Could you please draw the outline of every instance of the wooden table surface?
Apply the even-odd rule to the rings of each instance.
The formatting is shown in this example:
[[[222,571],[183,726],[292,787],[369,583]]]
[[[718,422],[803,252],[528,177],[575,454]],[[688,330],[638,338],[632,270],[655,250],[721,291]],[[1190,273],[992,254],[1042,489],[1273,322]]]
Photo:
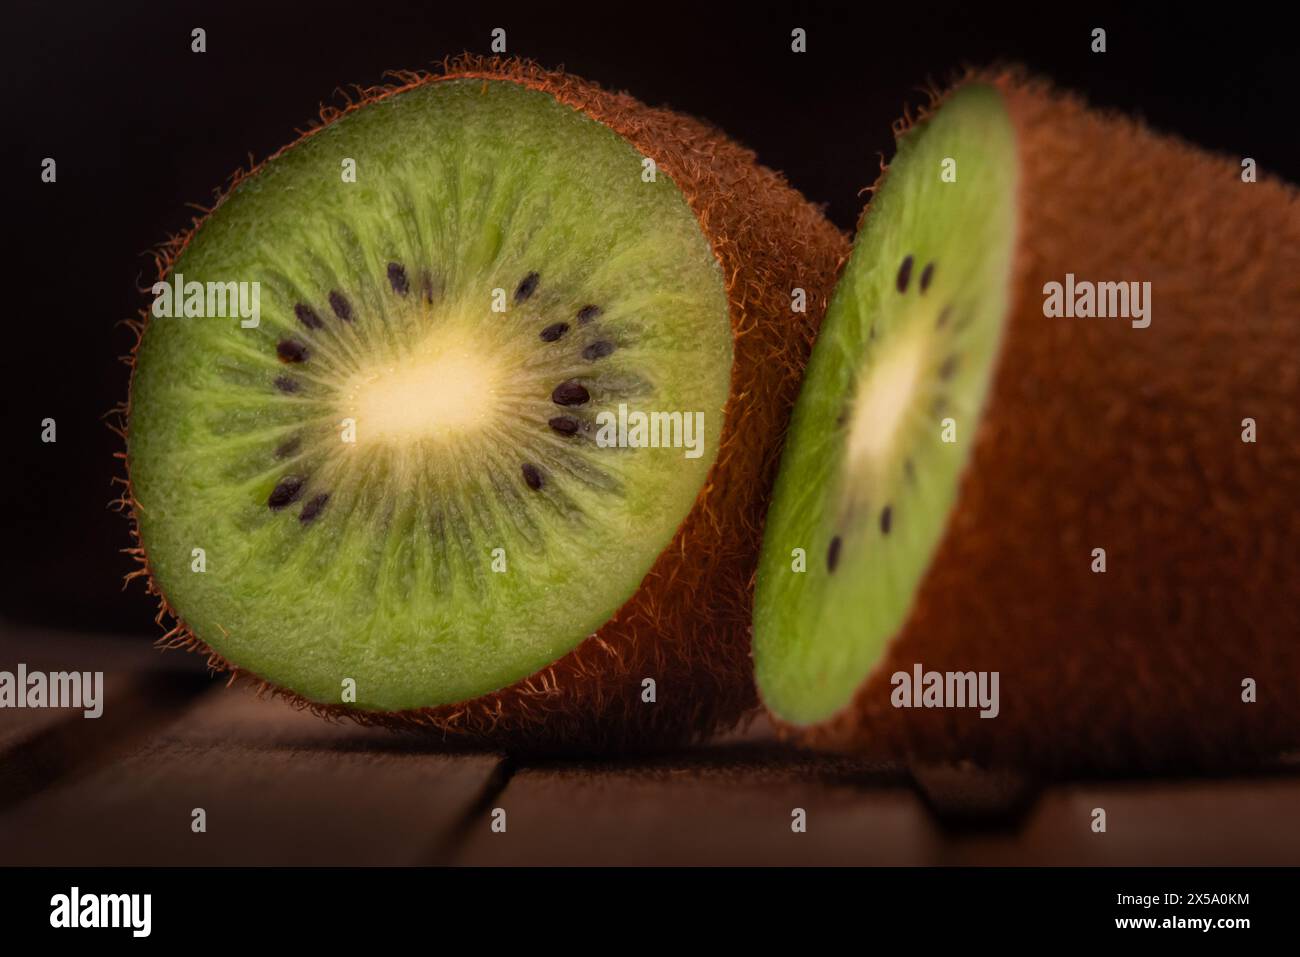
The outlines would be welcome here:
[[[667,755],[587,762],[540,760],[450,749],[438,739],[326,721],[208,676],[198,656],[156,650],[149,639],[70,635],[10,625],[0,629],[0,669],[104,671],[106,701],[102,718],[87,721],[75,710],[0,709],[0,865],[394,865],[398,864],[529,865],[816,865],[1021,864],[1221,865],[1300,864],[1300,761],[1284,760],[1254,776],[1040,782],[963,767],[875,767],[851,758],[803,752],[778,744],[763,721],[714,742]],[[1107,831],[1094,834],[1092,810],[1106,809]],[[806,812],[806,832],[791,829],[795,808]],[[206,831],[191,829],[196,807],[206,813]],[[492,829],[504,811],[505,832]]]

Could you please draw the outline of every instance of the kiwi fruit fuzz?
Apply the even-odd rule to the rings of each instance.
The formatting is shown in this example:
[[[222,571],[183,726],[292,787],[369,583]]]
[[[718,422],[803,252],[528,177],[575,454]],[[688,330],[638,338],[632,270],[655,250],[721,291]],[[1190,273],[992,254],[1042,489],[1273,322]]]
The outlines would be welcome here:
[[[733,723],[755,703],[749,655],[749,610],[762,521],[784,427],[837,268],[847,254],[847,240],[779,176],[706,124],[525,62],[465,57],[363,94],[236,182],[189,232],[162,249],[158,279],[187,300],[190,284],[258,283],[259,318],[147,315],[140,324],[125,420],[127,483],[122,501],[134,520],[138,573],[160,598],[167,643],[205,651],[213,664],[324,713],[533,748],[596,749],[677,743]]]
[[[791,421],[757,572],[753,649],[760,696],[785,729],[808,743],[904,762],[963,761],[1049,773],[1232,766],[1264,762],[1300,745],[1300,226],[1300,194],[1239,158],[1217,157],[1123,117],[1104,113],[1015,69],[969,74],[919,116],[899,123],[897,154],[878,182],[831,302]]]

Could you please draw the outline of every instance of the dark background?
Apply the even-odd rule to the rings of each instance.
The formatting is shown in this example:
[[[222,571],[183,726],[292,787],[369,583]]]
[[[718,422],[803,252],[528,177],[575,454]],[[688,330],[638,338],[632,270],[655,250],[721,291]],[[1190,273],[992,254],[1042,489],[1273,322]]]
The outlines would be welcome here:
[[[103,417],[125,394],[130,333],[119,325],[147,304],[139,287],[152,281],[150,248],[189,222],[188,203],[205,203],[235,169],[284,145],[342,85],[379,83],[386,68],[422,68],[464,50],[487,53],[492,27],[506,28],[510,51],[711,120],[748,145],[849,231],[883,155],[892,153],[891,123],[905,105],[923,103],[926,83],[941,83],[964,64],[1019,61],[1105,106],[1123,109],[1213,150],[1255,157],[1263,171],[1300,181],[1295,112],[1297,43],[1293,34],[1258,11],[1217,13],[1208,7],[1121,13],[1095,4],[1027,7],[1022,11],[905,4],[692,6],[470,3],[382,3],[10,3],[4,15],[0,59],[4,80],[5,239],[6,547],[0,570],[0,619],[123,633],[152,630],[153,605],[138,584],[121,593],[121,576],[129,571],[127,522],[109,509],[120,444]],[[790,53],[790,30],[808,30],[808,53]],[[1090,30],[1107,29],[1108,53],[1090,53]],[[190,53],[190,29],[207,29],[207,53]],[[57,419],[58,443],[40,443],[40,421]],[[40,182],[41,160],[57,159],[58,183]]]

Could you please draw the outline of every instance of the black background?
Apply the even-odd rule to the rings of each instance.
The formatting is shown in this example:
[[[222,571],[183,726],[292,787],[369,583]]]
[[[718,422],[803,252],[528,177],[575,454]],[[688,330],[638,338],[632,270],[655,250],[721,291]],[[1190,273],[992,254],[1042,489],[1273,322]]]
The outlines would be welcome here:
[[[0,616],[17,621],[109,631],[150,631],[153,606],[138,585],[121,594],[121,576],[133,566],[119,550],[129,545],[126,521],[108,509],[119,444],[102,417],[126,393],[127,369],[117,361],[132,339],[120,324],[147,304],[139,287],[152,282],[150,248],[189,223],[189,203],[207,203],[234,170],[290,141],[340,85],[378,83],[387,68],[422,68],[462,51],[487,53],[492,28],[506,28],[510,51],[711,120],[777,168],[845,230],[853,229],[864,189],[892,150],[891,123],[907,104],[922,104],[927,83],[941,83],[964,64],[1019,61],[1105,106],[1118,108],[1216,151],[1255,157],[1263,171],[1300,181],[1300,154],[1295,126],[1297,41],[1263,9],[1187,7],[1133,13],[1091,4],[1002,9],[905,4],[685,6],[617,2],[583,7],[558,3],[268,3],[7,3],[0,60],[4,81],[5,243],[5,521],[8,534],[0,576]],[[58,422],[57,444],[40,442],[40,421],[49,416]],[[807,29],[808,53],[790,53],[790,31]],[[1107,29],[1108,53],[1090,53],[1090,31]],[[40,182],[41,160],[57,159],[58,183]],[[207,53],[190,52],[190,30],[207,30]]]

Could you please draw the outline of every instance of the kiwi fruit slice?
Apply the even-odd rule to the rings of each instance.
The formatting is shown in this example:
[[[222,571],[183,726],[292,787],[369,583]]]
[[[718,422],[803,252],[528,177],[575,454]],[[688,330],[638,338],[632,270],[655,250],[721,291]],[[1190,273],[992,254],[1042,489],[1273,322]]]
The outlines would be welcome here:
[[[212,662],[324,712],[529,745],[574,748],[676,742],[735,721],[754,701],[748,655],[749,593],[778,442],[846,240],[817,210],[745,150],[705,124],[527,63],[462,58],[436,76],[409,74],[340,111],[323,111],[322,124],[238,181],[161,259],[162,283],[259,283],[260,319],[152,316],[140,324],[126,419],[128,491],[140,569],[174,623],[168,641],[207,652]],[[807,308],[791,310],[796,287]]]
[[[785,727],[811,744],[866,752],[887,760],[969,760],[1050,771],[1224,764],[1257,759],[1300,744],[1300,513],[1293,502],[1300,477],[1300,200],[1294,188],[1263,175],[1244,178],[1240,159],[1213,156],[1132,120],[1100,112],[1016,70],[970,74],[914,121],[901,122],[896,156],[876,187],[822,328],[793,417],[767,523],[756,588],[754,655],[759,695]],[[997,708],[959,706],[981,673],[998,673]]]

